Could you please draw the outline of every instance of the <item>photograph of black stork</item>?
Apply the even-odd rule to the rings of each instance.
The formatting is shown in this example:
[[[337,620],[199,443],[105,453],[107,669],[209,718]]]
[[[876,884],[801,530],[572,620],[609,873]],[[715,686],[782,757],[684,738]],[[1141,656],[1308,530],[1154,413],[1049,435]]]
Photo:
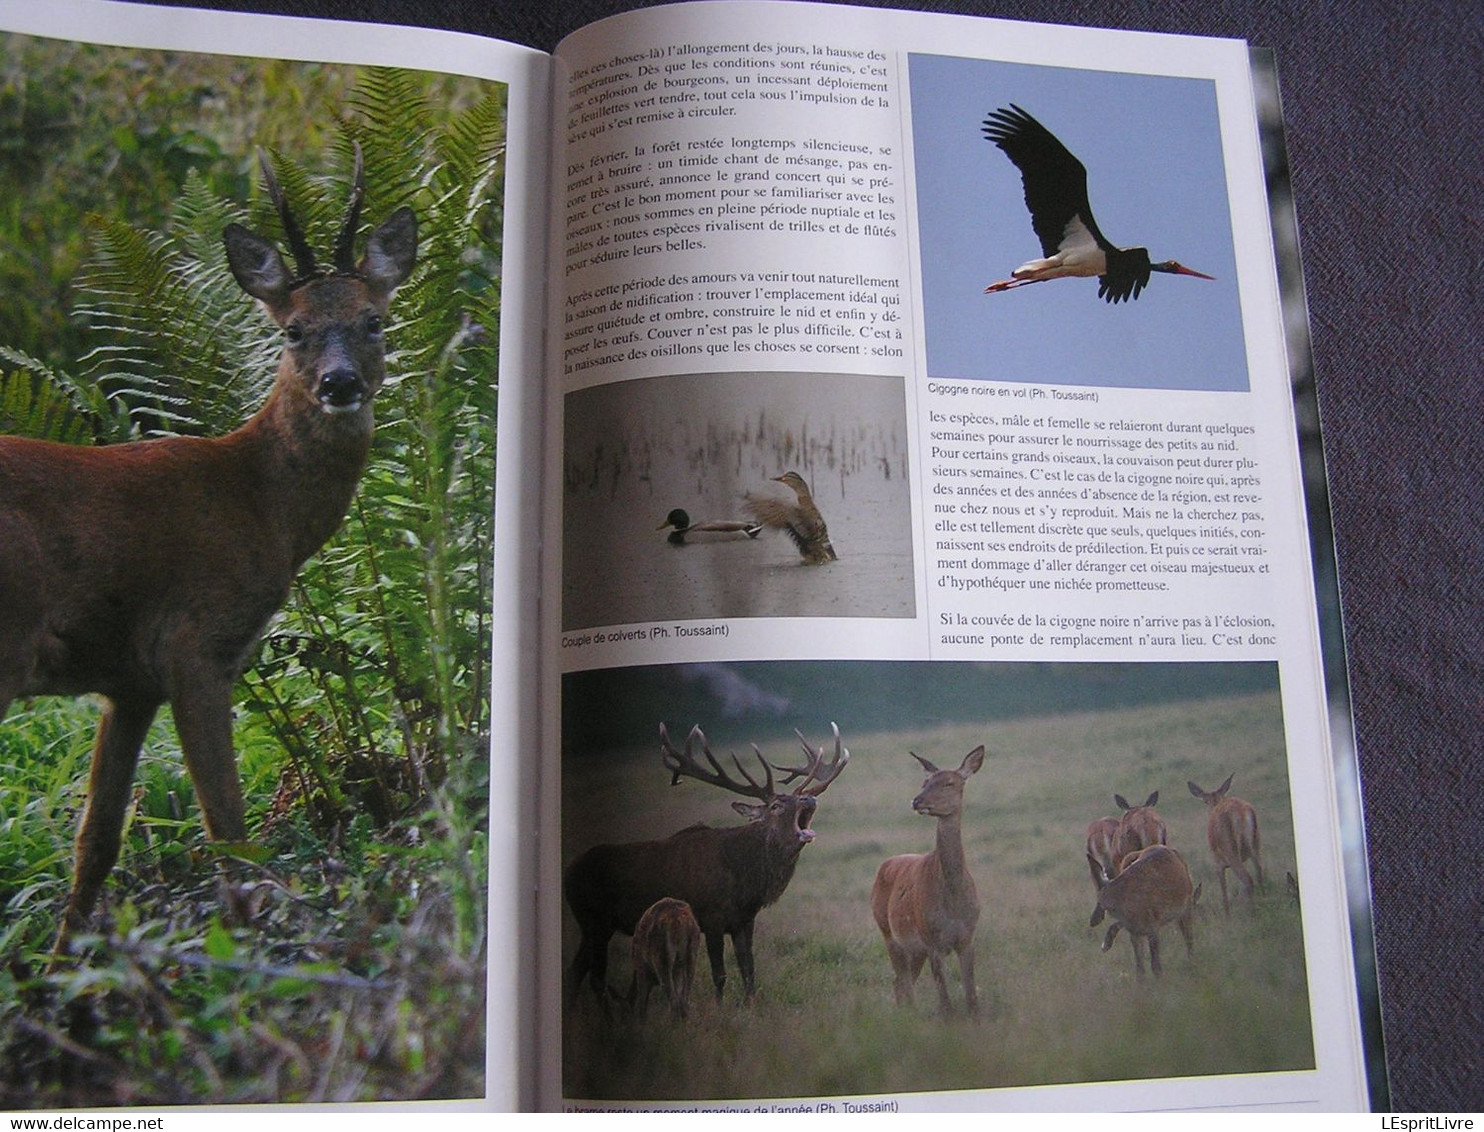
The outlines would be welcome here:
[[[997,293],[1031,283],[1067,277],[1097,277],[1100,297],[1111,304],[1137,299],[1154,272],[1183,275],[1209,280],[1215,278],[1172,261],[1152,262],[1145,247],[1118,248],[1101,233],[1089,205],[1086,168],[1044,125],[1014,103],[991,113],[983,124],[984,135],[1007,155],[1022,174],[1025,201],[1045,258],[1026,262],[1012,272],[1012,277],[987,286],[984,293]]]

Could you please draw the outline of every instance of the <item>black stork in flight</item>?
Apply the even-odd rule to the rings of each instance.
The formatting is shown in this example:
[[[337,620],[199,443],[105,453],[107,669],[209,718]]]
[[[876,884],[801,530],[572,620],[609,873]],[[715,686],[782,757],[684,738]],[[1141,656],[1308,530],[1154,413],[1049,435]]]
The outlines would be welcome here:
[[[1205,279],[1215,278],[1172,261],[1153,263],[1144,247],[1117,248],[1099,230],[1088,201],[1086,168],[1052,133],[1021,107],[1013,105],[992,112],[983,124],[983,134],[1009,157],[1022,174],[1025,200],[1045,258],[1030,261],[1013,270],[1011,279],[990,284],[984,293],[995,293],[1026,284],[1064,277],[1098,277],[1100,297],[1113,304],[1138,298],[1153,272],[1187,275]]]

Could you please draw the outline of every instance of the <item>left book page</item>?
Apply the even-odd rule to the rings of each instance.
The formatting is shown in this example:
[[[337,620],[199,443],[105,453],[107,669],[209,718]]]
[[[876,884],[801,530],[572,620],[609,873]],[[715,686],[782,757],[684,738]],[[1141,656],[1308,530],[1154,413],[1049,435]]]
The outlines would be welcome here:
[[[533,691],[514,658],[530,646],[535,527],[515,471],[536,464],[538,394],[518,379],[539,374],[549,57],[514,45],[443,32],[69,0],[44,6],[0,0],[0,890],[0,1110],[419,1100],[454,1109],[516,1108],[531,1068],[515,948],[487,949],[525,929],[524,831],[533,783],[514,755],[531,744]]]

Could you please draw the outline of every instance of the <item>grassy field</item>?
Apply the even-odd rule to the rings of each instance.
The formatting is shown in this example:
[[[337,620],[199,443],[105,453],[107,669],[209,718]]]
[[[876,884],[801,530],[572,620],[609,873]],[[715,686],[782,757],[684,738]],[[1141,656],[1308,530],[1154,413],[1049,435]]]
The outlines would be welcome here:
[[[717,1005],[703,956],[690,1018],[677,1024],[660,1008],[643,1023],[603,1015],[594,996],[583,994],[568,1015],[564,1038],[564,1087],[573,1099],[680,1099],[847,1095],[1288,1070],[1314,1064],[1299,914],[1285,892],[1284,873],[1294,867],[1292,820],[1276,692],[933,729],[843,735],[853,762],[823,798],[795,878],[780,902],[759,914],[756,936],[758,995],[743,1007],[729,942],[727,998]],[[991,756],[965,790],[964,842],[983,907],[976,939],[981,1016],[941,1018],[930,975],[924,970],[913,1009],[893,1004],[891,968],[868,904],[876,866],[889,855],[931,849],[935,823],[909,809],[923,777],[908,749],[951,767],[981,741]],[[1092,819],[1116,812],[1114,792],[1139,802],[1157,788],[1171,844],[1183,853],[1203,891],[1190,960],[1175,930],[1163,935],[1164,978],[1138,980],[1126,936],[1101,954],[1102,929],[1087,926],[1096,896],[1083,854],[1085,828]],[[653,746],[619,753],[567,785],[565,861],[593,842],[651,838],[697,820],[726,825],[731,817],[721,794],[692,782],[670,791]],[[1190,778],[1209,790],[1235,770],[1233,793],[1253,803],[1260,818],[1267,889],[1225,918],[1205,835],[1205,808],[1185,787]],[[628,938],[614,939],[609,981],[626,990]],[[796,740],[758,737],[774,762],[792,758]],[[566,917],[565,955],[575,951],[575,925]],[[951,993],[962,1002],[956,963],[949,962]]]

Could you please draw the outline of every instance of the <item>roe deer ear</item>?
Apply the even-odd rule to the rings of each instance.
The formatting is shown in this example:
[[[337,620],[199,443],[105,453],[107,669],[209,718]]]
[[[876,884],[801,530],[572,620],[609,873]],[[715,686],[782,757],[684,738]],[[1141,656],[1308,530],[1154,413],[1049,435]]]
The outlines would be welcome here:
[[[232,222],[224,229],[223,238],[229,269],[244,292],[264,303],[275,319],[281,321],[282,314],[287,310],[292,277],[277,248],[269,241],[241,225]]]
[[[384,296],[389,296],[410,274],[415,264],[418,238],[416,218],[410,208],[401,207],[373,231],[369,239],[366,253],[358,266],[358,272],[373,290]]]

